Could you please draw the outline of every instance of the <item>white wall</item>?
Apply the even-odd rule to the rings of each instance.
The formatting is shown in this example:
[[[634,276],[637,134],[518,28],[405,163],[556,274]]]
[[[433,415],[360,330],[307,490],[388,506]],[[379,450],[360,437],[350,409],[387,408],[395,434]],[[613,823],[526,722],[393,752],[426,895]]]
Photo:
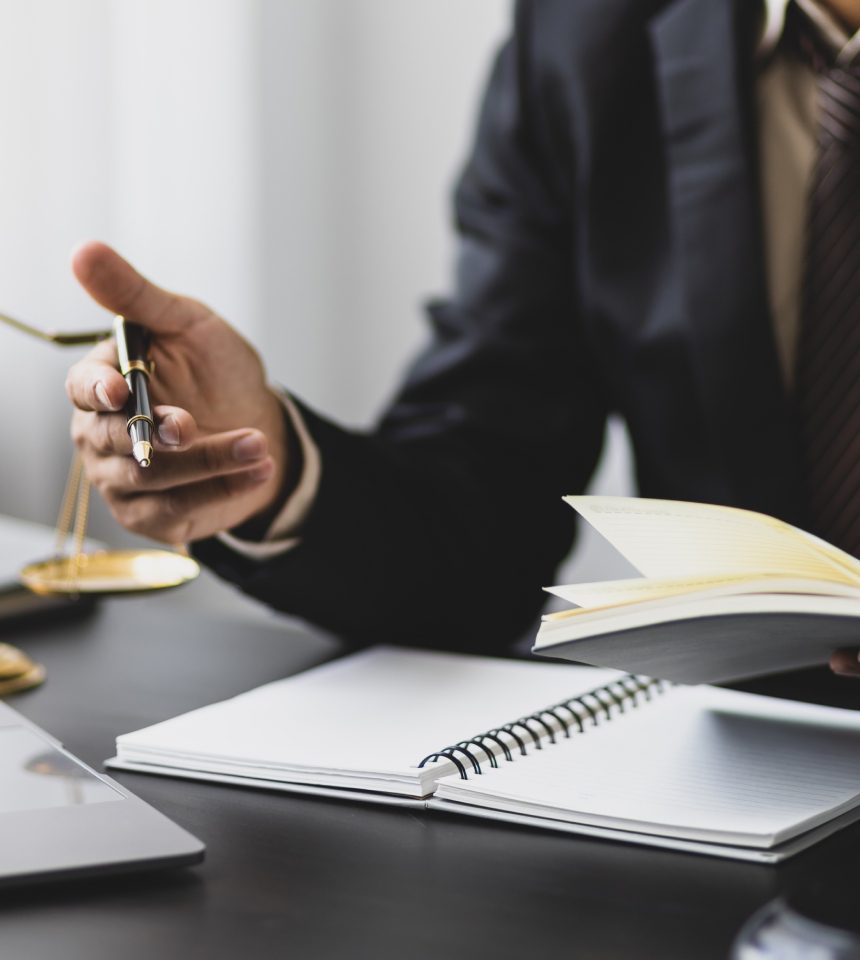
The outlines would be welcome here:
[[[274,379],[285,383],[318,408],[354,425],[369,422],[422,334],[421,299],[444,291],[452,252],[448,207],[450,186],[467,151],[475,109],[492,52],[508,29],[509,0],[27,0],[0,0],[0,309],[40,323],[69,327],[104,324],[105,317],[75,286],[67,267],[68,250],[79,240],[96,236],[114,244],[156,281],[209,301],[259,345]],[[0,511],[52,523],[70,451],[62,383],[69,356],[0,328]],[[95,511],[95,533],[115,541],[119,536],[104,512]],[[626,484],[625,455],[610,461],[610,483]]]
[[[78,0],[74,3],[1,0],[0,11],[0,309],[48,326],[83,323],[98,317],[76,292],[66,265],[68,248],[81,236],[104,234],[109,229],[110,159],[105,149],[109,134],[107,11],[104,0]],[[17,334],[0,330],[0,511],[36,519],[51,520],[58,504],[67,446],[66,410],[63,389],[65,358],[38,343],[30,343]]]
[[[263,86],[261,90],[263,189],[268,211],[264,222],[262,306],[266,321],[262,339],[277,362],[271,370],[304,397],[350,423],[365,423],[377,408],[421,334],[420,299],[445,289],[451,245],[447,199],[453,176],[466,154],[475,110],[492,51],[508,30],[508,0],[325,0],[308,3],[266,3],[262,9]],[[295,60],[284,48],[284,38],[304,37]]]

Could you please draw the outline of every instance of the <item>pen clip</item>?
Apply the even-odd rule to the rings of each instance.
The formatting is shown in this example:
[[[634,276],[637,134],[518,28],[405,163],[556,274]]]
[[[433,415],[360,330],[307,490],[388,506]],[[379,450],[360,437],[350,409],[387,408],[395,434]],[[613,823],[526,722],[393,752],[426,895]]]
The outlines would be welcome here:
[[[115,317],[113,330],[116,342],[119,368],[122,375],[127,376],[132,370],[138,370],[148,377],[152,376],[154,369],[154,364],[148,358],[149,332],[139,325],[127,320],[121,314]]]

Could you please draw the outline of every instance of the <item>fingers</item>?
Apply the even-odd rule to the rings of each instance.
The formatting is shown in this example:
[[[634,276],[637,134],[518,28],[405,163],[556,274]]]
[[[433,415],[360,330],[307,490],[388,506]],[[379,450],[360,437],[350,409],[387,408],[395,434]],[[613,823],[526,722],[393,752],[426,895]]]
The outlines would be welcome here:
[[[162,452],[148,469],[141,469],[130,456],[130,445],[127,435],[123,437],[118,431],[122,418],[102,417],[101,421],[113,421],[105,426],[97,422],[87,438],[85,456],[88,477],[108,501],[125,499],[147,493],[169,491],[179,487],[260,468],[269,471],[273,466],[264,434],[255,430],[236,430],[210,436],[192,443],[184,450],[159,443]]]
[[[165,542],[182,542],[202,538],[234,526],[270,508],[283,486],[283,468],[276,451],[271,453],[264,432],[248,428],[201,436],[190,413],[177,407],[159,406],[155,411],[157,421],[156,448],[160,451],[148,469],[141,469],[131,457],[124,416],[75,410],[72,431],[89,479],[100,492],[116,520],[131,531]]]
[[[183,454],[157,456],[149,469],[143,470],[129,457],[103,459],[90,469],[90,479],[105,496],[113,498],[135,496],[148,492],[171,491],[179,487],[263,467],[271,464],[264,436],[257,431],[231,431],[196,443]]]
[[[254,511],[253,497],[271,478],[274,468],[271,458],[256,467],[239,474],[219,477],[179,487],[158,494],[146,494],[120,501],[108,502],[112,512],[119,523],[135,533],[168,543],[184,543],[208,537],[219,531],[235,526]]]
[[[128,397],[128,388],[124,379],[117,368],[117,356],[114,341],[102,341],[86,357],[71,367],[68,373],[65,386],[68,397],[79,410],[105,412],[121,410]]]
[[[177,452],[186,448],[193,442],[197,434],[197,426],[192,415],[187,411],[179,407],[164,405],[156,405],[153,410],[156,426],[155,449]]]
[[[860,650],[853,648],[843,648],[834,652],[830,659],[830,667],[833,672],[840,675],[860,677]]]
[[[93,240],[83,244],[73,251],[71,262],[73,271],[77,279],[94,300],[112,312],[124,315],[148,328],[157,334],[178,334],[209,312],[197,302],[162,289],[150,282],[116,252],[105,244]]]
[[[71,435],[76,446],[88,458],[126,457],[130,455],[131,445],[127,429],[127,421],[125,415],[114,415],[76,410],[72,416]],[[178,452],[190,446],[197,435],[197,426],[191,414],[178,407],[159,405],[153,410],[156,426],[154,441],[155,449],[167,452]]]

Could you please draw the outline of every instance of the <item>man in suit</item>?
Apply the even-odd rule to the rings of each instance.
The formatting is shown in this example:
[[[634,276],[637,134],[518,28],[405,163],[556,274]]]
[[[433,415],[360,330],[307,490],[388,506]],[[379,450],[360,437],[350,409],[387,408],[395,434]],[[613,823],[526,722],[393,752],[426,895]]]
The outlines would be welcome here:
[[[860,253],[860,190],[855,129],[853,100],[859,0],[520,0],[512,37],[496,60],[478,124],[474,148],[455,195],[460,254],[453,294],[429,308],[432,336],[376,430],[364,435],[341,429],[293,398],[271,391],[256,353],[222,320],[197,302],[161,291],[100,243],[79,248],[72,263],[80,282],[99,303],[151,328],[155,336],[155,399],[175,405],[159,407],[159,452],[148,472],[131,462],[121,409],[126,394],[111,345],[102,345],[69,372],[74,434],[90,475],[121,524],[157,539],[190,541],[197,557],[254,597],[357,639],[451,645],[496,652],[528,628],[574,535],[572,514],[559,498],[584,488],[599,457],[606,416],[615,411],[628,421],[641,495],[723,503],[779,515],[855,550],[860,546],[851,511],[860,508],[860,455],[846,462],[811,447],[812,438],[830,433],[835,450],[845,450],[852,382],[860,382],[860,349],[845,325],[859,317],[850,256]],[[823,348],[808,333],[807,315],[835,314]],[[830,387],[825,411],[807,399],[817,384]],[[835,666],[857,669],[856,656],[846,654]],[[831,235],[840,241],[836,255],[823,250]],[[826,354],[833,370],[808,365]]]

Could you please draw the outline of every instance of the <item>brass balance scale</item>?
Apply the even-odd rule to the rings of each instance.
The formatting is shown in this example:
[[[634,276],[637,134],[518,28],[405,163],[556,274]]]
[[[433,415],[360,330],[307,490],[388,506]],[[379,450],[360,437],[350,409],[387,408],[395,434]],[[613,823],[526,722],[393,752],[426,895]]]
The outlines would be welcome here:
[[[107,550],[86,551],[85,544],[91,488],[79,456],[76,452],[72,460],[56,525],[56,549],[53,557],[26,565],[19,574],[22,584],[34,593],[45,596],[122,596],[177,587],[194,579],[199,573],[199,565],[184,550],[146,549]],[[45,670],[10,644],[0,643],[0,697],[38,685],[44,680]],[[35,338],[61,346],[92,345],[111,336],[111,329],[85,332],[57,332],[45,331],[0,313],[0,322]]]

